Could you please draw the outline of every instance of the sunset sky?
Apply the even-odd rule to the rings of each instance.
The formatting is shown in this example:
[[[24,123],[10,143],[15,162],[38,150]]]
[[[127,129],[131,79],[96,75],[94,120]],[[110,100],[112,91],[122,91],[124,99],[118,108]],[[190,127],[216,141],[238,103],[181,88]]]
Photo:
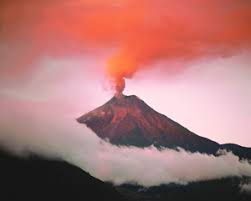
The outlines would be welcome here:
[[[184,0],[178,1],[168,0],[74,0],[70,1],[64,0],[43,0],[38,1],[26,0],[2,0],[0,5],[0,107],[11,106],[22,103],[44,107],[48,105],[56,111],[62,108],[78,116],[104,103],[112,97],[115,89],[122,91],[124,78],[126,83],[124,94],[128,95],[135,94],[156,110],[178,122],[193,132],[221,143],[234,143],[251,147],[251,103],[251,1],[239,0]]]

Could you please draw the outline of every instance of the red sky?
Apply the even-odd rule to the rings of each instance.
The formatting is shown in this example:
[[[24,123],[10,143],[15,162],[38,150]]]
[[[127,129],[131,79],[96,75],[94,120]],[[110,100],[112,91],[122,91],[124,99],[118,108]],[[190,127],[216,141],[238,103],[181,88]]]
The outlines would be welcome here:
[[[210,56],[224,56],[231,55],[239,51],[250,47],[251,39],[251,30],[250,26],[251,18],[251,2],[243,0],[183,0],[179,1],[171,0],[144,0],[140,1],[128,0],[114,0],[104,1],[100,0],[56,1],[28,1],[30,0],[16,1],[11,0],[3,2],[1,18],[2,18],[2,37],[7,40],[23,43],[28,42],[30,46],[25,55],[21,59],[24,63],[25,67],[21,66],[22,71],[33,58],[38,55],[51,54],[59,55],[64,54],[74,54],[76,50],[82,48],[87,49],[114,48],[114,52],[111,56],[107,58],[107,73],[116,80],[126,77],[130,77],[139,69],[149,66],[160,60],[169,60],[173,59],[186,60]],[[168,65],[167,68],[173,68]]]

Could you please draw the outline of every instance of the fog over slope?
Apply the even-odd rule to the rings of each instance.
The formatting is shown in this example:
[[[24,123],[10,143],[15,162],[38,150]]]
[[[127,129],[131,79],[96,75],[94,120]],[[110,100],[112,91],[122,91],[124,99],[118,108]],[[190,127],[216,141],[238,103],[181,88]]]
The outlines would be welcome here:
[[[186,184],[189,182],[220,178],[232,176],[251,176],[251,165],[246,161],[239,161],[239,158],[231,153],[223,153],[218,157],[211,155],[196,153],[190,153],[183,150],[177,151],[168,149],[158,150],[154,147],[150,147],[143,149],[132,147],[118,147],[100,139],[91,131],[87,128],[77,123],[74,114],[54,104],[43,103],[6,99],[2,98],[0,104],[1,115],[0,120],[0,143],[12,151],[23,156],[30,151],[44,155],[48,157],[55,157],[60,158],[78,166],[92,175],[104,181],[111,181],[115,184],[132,183],[140,184],[145,187],[171,183]],[[146,173],[142,178],[142,173]]]

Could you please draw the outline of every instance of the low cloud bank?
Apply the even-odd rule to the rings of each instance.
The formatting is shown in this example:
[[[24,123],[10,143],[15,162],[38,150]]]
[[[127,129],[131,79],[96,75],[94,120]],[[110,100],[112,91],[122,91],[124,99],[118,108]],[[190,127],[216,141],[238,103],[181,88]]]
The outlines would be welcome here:
[[[246,193],[251,194],[251,180],[250,180],[246,183],[244,183],[240,185],[240,189],[242,193]]]
[[[16,101],[0,100],[0,107],[1,113],[0,122],[0,143],[12,151],[21,155],[30,151],[41,154],[48,157],[54,157],[61,158],[71,163],[76,165],[94,176],[104,181],[110,181],[117,185],[125,183],[135,183],[146,187],[169,183],[186,184],[190,182],[235,176],[239,177],[246,176],[251,176],[251,164],[247,161],[239,161],[239,158],[230,152],[224,152],[218,157],[211,155],[196,153],[190,153],[181,149],[178,151],[167,149],[159,150],[154,147],[149,147],[144,149],[133,147],[118,147],[100,139],[91,131],[83,125],[77,123],[74,118],[73,114],[66,113],[62,108],[58,109],[55,106],[45,105],[41,103],[33,103]],[[251,186],[242,186],[244,190]]]

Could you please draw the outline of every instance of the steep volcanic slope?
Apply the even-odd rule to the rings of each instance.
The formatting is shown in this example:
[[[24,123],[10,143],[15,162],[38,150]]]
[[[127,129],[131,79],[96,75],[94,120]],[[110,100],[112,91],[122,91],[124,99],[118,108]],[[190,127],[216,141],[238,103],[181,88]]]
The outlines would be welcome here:
[[[104,139],[109,139],[111,143],[118,145],[131,145],[141,147],[152,145],[159,147],[164,146],[162,147],[175,148],[180,147],[192,152],[199,152],[203,153],[216,154],[219,149],[227,149],[242,158],[246,158],[251,159],[251,148],[247,148],[232,144],[227,144],[221,145],[215,142],[197,135],[193,133],[176,122],[165,116],[157,112],[150,107],[143,101],[134,95],[130,96],[125,96],[121,94],[119,96],[115,96],[105,104],[90,112],[78,118],[77,121],[86,125],[91,129],[100,137]]]
[[[122,145],[131,145],[143,147],[153,144],[156,146],[162,146],[172,148],[180,147],[193,152],[197,151],[205,153],[216,153],[219,148],[219,144],[208,139],[198,136],[167,117],[155,111],[139,98],[135,96],[125,96],[123,95],[119,97],[114,97],[102,106],[84,115],[77,119],[79,123],[84,123],[96,133],[100,138],[108,138],[113,144]]]

